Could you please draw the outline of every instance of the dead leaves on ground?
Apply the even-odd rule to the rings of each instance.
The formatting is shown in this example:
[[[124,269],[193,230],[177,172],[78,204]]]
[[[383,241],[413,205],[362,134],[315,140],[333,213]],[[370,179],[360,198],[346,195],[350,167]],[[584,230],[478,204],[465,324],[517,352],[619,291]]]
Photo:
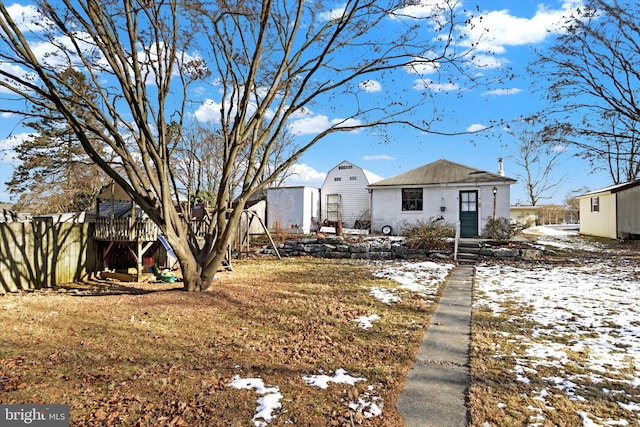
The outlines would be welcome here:
[[[263,378],[266,383],[279,386],[283,395],[282,412],[270,425],[361,425],[396,426],[400,421],[394,405],[425,328],[414,325],[427,325],[434,304],[410,296],[397,305],[385,305],[369,295],[369,289],[380,284],[366,265],[319,259],[292,259],[285,262],[258,260],[235,263],[234,272],[221,274],[212,293],[189,293],[175,290],[77,296],[71,292],[2,297],[0,321],[9,325],[0,344],[0,389],[5,403],[69,403],[72,425],[83,426],[249,426],[256,409],[256,393],[229,388],[234,375]],[[334,371],[341,368],[368,380],[352,387],[334,384],[324,391],[307,385],[301,376]],[[347,407],[349,400],[367,394],[369,385],[375,385],[377,394],[385,403],[383,416],[365,419]],[[361,329],[353,319],[374,314],[381,316],[372,329]]]

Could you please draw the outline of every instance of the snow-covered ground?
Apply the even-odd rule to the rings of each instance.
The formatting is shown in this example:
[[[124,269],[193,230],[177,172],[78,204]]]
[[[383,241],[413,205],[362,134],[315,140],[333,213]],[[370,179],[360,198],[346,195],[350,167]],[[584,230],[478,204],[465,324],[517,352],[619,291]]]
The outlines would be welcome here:
[[[517,356],[513,371],[518,381],[537,384],[534,397],[548,408],[546,397],[555,393],[563,393],[571,400],[588,401],[587,394],[593,392],[593,387],[601,387],[601,392],[611,397],[628,415],[621,420],[600,419],[586,411],[578,414],[585,426],[624,425],[640,425],[640,299],[640,266],[634,261],[603,259],[572,265],[548,266],[479,265],[476,270],[475,307],[488,308],[498,315],[506,304],[521,307],[523,318],[513,318],[513,322],[527,321],[536,324],[535,328],[527,334],[507,336],[525,348],[524,354]],[[558,248],[576,248],[589,251],[603,251],[599,247],[587,244],[572,234],[542,227],[530,231],[540,236],[537,243]],[[541,409],[529,425],[544,425],[544,413]],[[540,377],[539,371],[550,366],[557,374],[552,377]],[[504,354],[497,347],[495,357],[512,356]],[[576,374],[575,364],[581,368]]]
[[[581,238],[577,229],[566,228],[549,226],[537,226],[523,230],[523,234],[535,237],[537,245],[558,249],[572,249],[590,252],[610,252],[601,245],[596,243],[588,242]]]
[[[477,266],[474,306],[491,309],[498,316],[506,304],[520,306],[524,319],[535,324],[535,329],[524,335],[513,335],[508,338],[527,348],[525,352],[517,357],[512,370],[518,381],[540,384],[532,397],[541,402],[541,406],[551,411],[547,396],[563,392],[570,399],[587,400],[584,384],[602,384],[602,393],[611,396],[627,415],[623,419],[603,420],[587,412],[578,413],[583,426],[640,425],[640,305],[640,267],[632,262],[593,259],[593,253],[604,252],[604,247],[586,243],[574,233],[546,227],[536,227],[526,232],[537,237],[539,245],[561,249],[570,248],[593,252],[589,262],[555,266],[534,264],[519,267],[507,264]],[[370,290],[371,296],[387,304],[394,304],[411,292],[429,299],[434,298],[440,285],[452,268],[453,264],[428,262],[404,263],[381,262],[374,265],[374,276],[395,281],[400,286],[390,287],[379,286]],[[256,426],[266,426],[277,414],[281,407],[282,394],[277,386],[265,386],[259,378],[236,378],[230,385],[237,388],[255,388],[257,396],[257,408],[253,421]],[[352,376],[339,366],[332,374],[314,373],[301,377],[310,387],[326,388],[328,383],[353,384],[368,379]],[[355,402],[346,402],[348,407],[366,417],[383,416],[384,402],[377,396],[374,387],[369,386],[370,393]],[[353,320],[355,328],[370,329],[379,316],[373,313]],[[529,422],[530,426],[545,425],[544,411],[540,410]],[[551,366],[557,374],[552,377],[540,378],[539,369]],[[564,368],[579,362],[582,370]],[[505,356],[497,347],[495,357]],[[504,409],[508,403],[500,403]]]

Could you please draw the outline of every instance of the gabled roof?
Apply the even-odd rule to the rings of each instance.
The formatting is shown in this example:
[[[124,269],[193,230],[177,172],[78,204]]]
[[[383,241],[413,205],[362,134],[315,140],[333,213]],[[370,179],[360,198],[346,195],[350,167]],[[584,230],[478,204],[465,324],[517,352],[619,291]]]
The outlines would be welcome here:
[[[370,171],[364,169],[348,161],[344,160],[338,164],[330,170],[325,179],[325,183],[328,178],[330,172],[342,166],[346,165],[350,165],[354,168],[360,169],[363,173],[369,184],[379,181],[384,178]]]
[[[516,180],[499,175],[500,174],[480,170],[446,160],[441,159],[434,162],[408,171],[392,177],[370,184],[370,187],[397,186],[404,185],[428,185],[443,184],[466,183],[477,183],[501,181],[515,184]]]
[[[131,197],[125,193],[124,189],[118,184],[114,180],[102,187],[101,191],[97,197],[97,199],[107,200],[130,201]]]
[[[640,179],[635,180],[619,184],[616,184],[586,193],[577,197],[578,198],[588,197],[596,194],[607,193],[616,193],[640,185]]]

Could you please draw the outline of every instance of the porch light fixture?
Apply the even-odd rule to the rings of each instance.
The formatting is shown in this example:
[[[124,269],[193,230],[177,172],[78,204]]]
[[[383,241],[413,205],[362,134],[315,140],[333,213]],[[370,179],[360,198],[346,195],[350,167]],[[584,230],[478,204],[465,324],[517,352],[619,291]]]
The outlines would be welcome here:
[[[495,222],[496,218],[496,197],[498,189],[495,185],[492,189],[493,197],[493,219]]]

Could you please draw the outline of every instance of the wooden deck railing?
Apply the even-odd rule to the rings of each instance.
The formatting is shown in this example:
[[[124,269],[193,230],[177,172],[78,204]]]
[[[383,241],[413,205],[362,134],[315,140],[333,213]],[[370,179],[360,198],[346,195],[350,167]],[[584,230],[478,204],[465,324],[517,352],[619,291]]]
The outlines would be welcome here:
[[[97,218],[95,228],[95,239],[105,241],[156,241],[160,230],[153,222],[145,218],[137,218],[134,220],[131,218]]]

